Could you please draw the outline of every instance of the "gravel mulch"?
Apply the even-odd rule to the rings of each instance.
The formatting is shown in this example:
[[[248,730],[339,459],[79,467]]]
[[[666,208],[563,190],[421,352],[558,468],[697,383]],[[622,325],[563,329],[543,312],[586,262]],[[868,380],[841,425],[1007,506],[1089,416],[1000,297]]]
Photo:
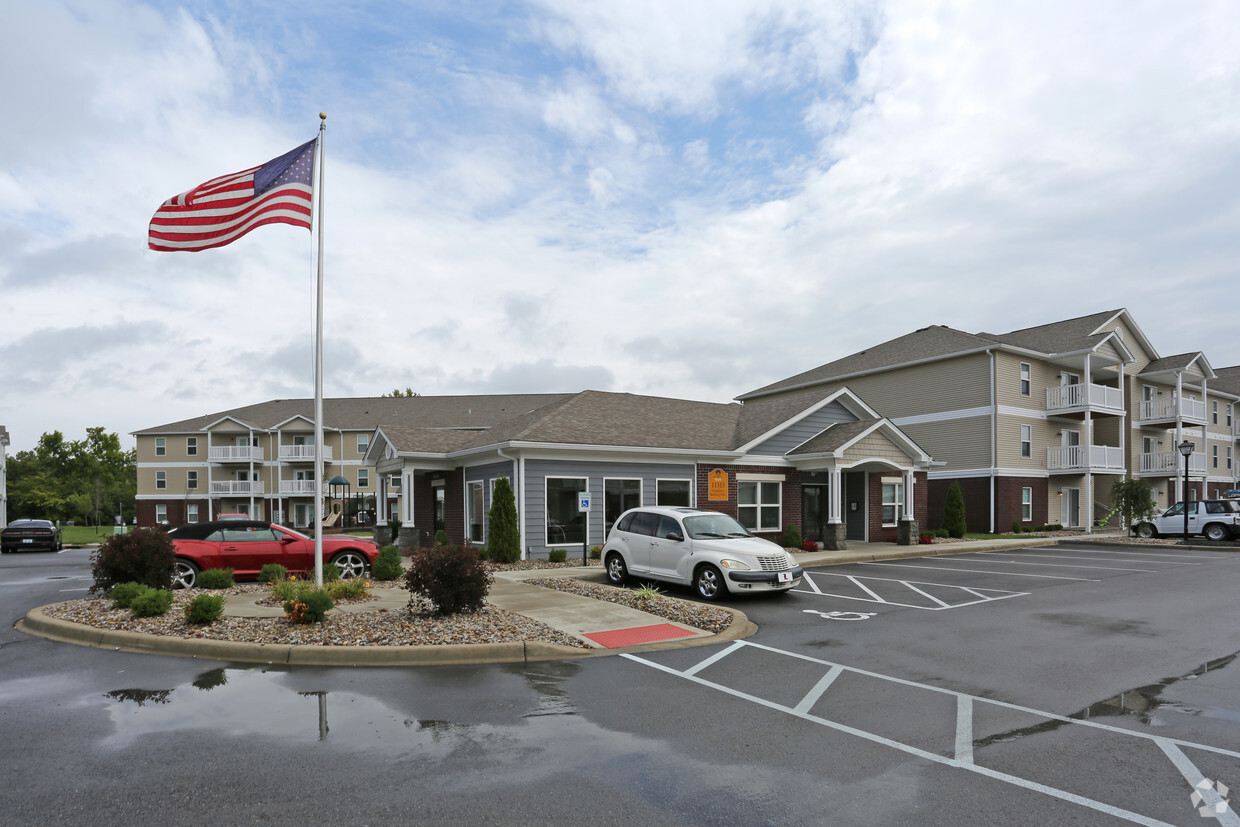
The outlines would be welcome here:
[[[721,608],[659,596],[645,598],[638,596],[637,590],[614,587],[571,578],[531,578],[522,582],[624,605],[676,622],[715,633],[719,633],[727,629],[733,621],[733,615]]]

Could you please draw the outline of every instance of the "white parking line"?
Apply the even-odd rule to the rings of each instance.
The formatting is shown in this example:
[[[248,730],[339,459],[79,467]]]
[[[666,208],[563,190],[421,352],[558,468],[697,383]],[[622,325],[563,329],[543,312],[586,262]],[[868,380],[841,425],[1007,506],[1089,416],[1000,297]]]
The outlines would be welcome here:
[[[1117,562],[1105,557],[1101,557],[1070,555],[1042,554],[1022,551],[1018,553],[1009,551],[1002,552],[998,551],[989,551],[985,552],[978,552],[979,555],[1010,554],[1016,554],[1020,557],[1032,557],[1048,559],[1092,560],[1112,562]],[[1148,564],[1156,564],[1168,566],[1199,566],[1203,564],[1196,562],[1184,562],[1137,560],[1132,562]]]
[[[1109,550],[1089,548],[1088,553],[1095,554],[1125,556],[1154,557],[1166,558],[1168,562],[1172,560],[1181,561],[1177,564],[1186,565],[1201,565],[1201,563],[1192,563],[1182,562],[1186,552],[1170,552],[1166,553],[1158,552],[1132,551]],[[1062,546],[1067,550],[1078,551],[1087,551],[1084,548]],[[1208,558],[1217,561],[1219,557]]]
[[[907,564],[901,564],[885,562],[858,562],[853,565],[863,565],[893,567],[902,567],[929,570],[936,570],[967,573],[976,573],[991,574],[1015,577],[1027,577],[1031,578],[1064,580],[1086,582],[1103,582],[1099,579],[1061,576],[1030,574],[1007,571],[992,571]],[[934,559],[944,559],[938,557]]]
[[[998,552],[982,552],[988,555],[986,560],[1015,565],[1080,568],[1147,573],[1156,573],[1158,570],[1152,570],[1103,566],[1047,563],[1025,562],[988,556]],[[970,558],[963,558],[943,556],[938,556],[937,559],[943,560],[967,562]]]
[[[1162,821],[1034,781],[983,767],[973,762],[973,707],[979,704],[987,704],[1073,725],[1154,742],[1194,788],[1205,778],[1184,754],[1182,746],[1240,760],[1240,752],[1182,740],[1161,737],[1087,720],[1071,718],[1010,703],[965,694],[935,686],[850,667],[808,656],[746,641],[736,641],[728,648],[683,672],[634,654],[620,654],[623,658],[760,706],[790,715],[820,726],[864,739],[926,760],[960,769],[1054,797],[1143,825],[1164,825]],[[952,758],[812,714],[811,710],[843,672],[855,674],[955,697],[956,707],[955,750]],[[827,667],[827,671],[814,687],[793,706],[788,706],[702,678],[696,673],[742,648],[751,648]],[[1224,815],[1236,819],[1235,813],[1229,810],[1218,817],[1224,824],[1240,826],[1240,820],[1225,820]],[[1215,804],[1214,800],[1202,793],[1208,803]]]
[[[840,573],[815,571],[812,576],[807,571],[802,582],[811,589],[792,589],[797,592],[864,602],[871,602],[900,607],[936,611],[944,609],[960,608],[1028,594],[996,589],[969,588],[953,584],[933,583],[878,577],[859,577]],[[931,606],[899,602],[885,598],[864,584],[861,580],[896,583],[939,605]],[[864,597],[825,591],[815,583],[815,577],[834,577],[846,579],[870,597]],[[924,586],[963,591],[979,599],[958,603],[949,603],[917,586]]]

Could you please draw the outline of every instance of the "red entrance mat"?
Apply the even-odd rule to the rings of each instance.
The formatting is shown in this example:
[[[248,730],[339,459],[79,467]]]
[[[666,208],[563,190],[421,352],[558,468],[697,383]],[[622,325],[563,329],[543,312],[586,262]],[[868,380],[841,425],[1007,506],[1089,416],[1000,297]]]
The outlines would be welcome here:
[[[695,633],[667,623],[587,634],[582,635],[606,648],[617,648],[630,645],[660,641],[695,635]]]

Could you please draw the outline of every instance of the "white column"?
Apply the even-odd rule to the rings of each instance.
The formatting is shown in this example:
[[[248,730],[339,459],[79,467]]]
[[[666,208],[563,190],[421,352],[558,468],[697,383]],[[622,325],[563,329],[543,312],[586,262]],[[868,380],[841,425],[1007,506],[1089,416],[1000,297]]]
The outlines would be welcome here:
[[[902,515],[903,519],[911,520],[916,519],[914,512],[914,505],[913,488],[915,483],[915,479],[913,469],[909,468],[904,473],[903,498],[904,498],[903,513]]]
[[[414,486],[414,469],[404,468],[401,473],[402,477],[401,508],[402,518],[402,527],[411,527],[415,525],[413,496]]]
[[[842,471],[837,468],[831,468],[829,474],[829,523],[843,523],[842,515],[843,509],[843,498]]]
[[[376,526],[386,526],[388,509],[387,485],[388,475],[379,473],[376,467],[375,472],[377,477],[376,510],[375,521]]]

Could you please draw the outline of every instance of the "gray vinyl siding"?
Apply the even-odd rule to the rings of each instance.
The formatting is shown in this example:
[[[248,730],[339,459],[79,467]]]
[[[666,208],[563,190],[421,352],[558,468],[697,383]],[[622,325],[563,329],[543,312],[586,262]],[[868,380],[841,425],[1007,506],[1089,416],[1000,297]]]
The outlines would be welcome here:
[[[940,422],[898,425],[902,431],[937,461],[946,462],[943,466],[936,465],[933,470],[942,471],[987,468],[991,467],[991,420],[987,415]]]
[[[510,482],[515,478],[514,463],[507,461],[464,468],[464,489],[463,494],[465,500],[462,512],[465,520],[465,536],[468,537],[469,523],[469,483],[483,481],[483,500],[484,514],[489,514],[492,504],[492,481],[501,476],[509,478]],[[489,539],[489,521],[484,517],[484,538]]]
[[[642,483],[642,506],[656,505],[656,484],[657,480],[680,479],[690,481],[691,503],[696,496],[696,469],[693,464],[679,463],[674,464],[607,462],[580,462],[530,459],[525,462],[524,508],[521,515],[524,525],[526,545],[531,557],[547,557],[548,549],[546,537],[546,477],[588,478],[588,487],[591,497],[591,507],[588,520],[588,546],[604,544],[604,478],[640,479]],[[565,546],[571,555],[580,545]]]
[[[749,453],[760,456],[781,456],[815,436],[831,424],[856,421],[856,417],[838,402],[833,402],[796,423],[755,447]]]

